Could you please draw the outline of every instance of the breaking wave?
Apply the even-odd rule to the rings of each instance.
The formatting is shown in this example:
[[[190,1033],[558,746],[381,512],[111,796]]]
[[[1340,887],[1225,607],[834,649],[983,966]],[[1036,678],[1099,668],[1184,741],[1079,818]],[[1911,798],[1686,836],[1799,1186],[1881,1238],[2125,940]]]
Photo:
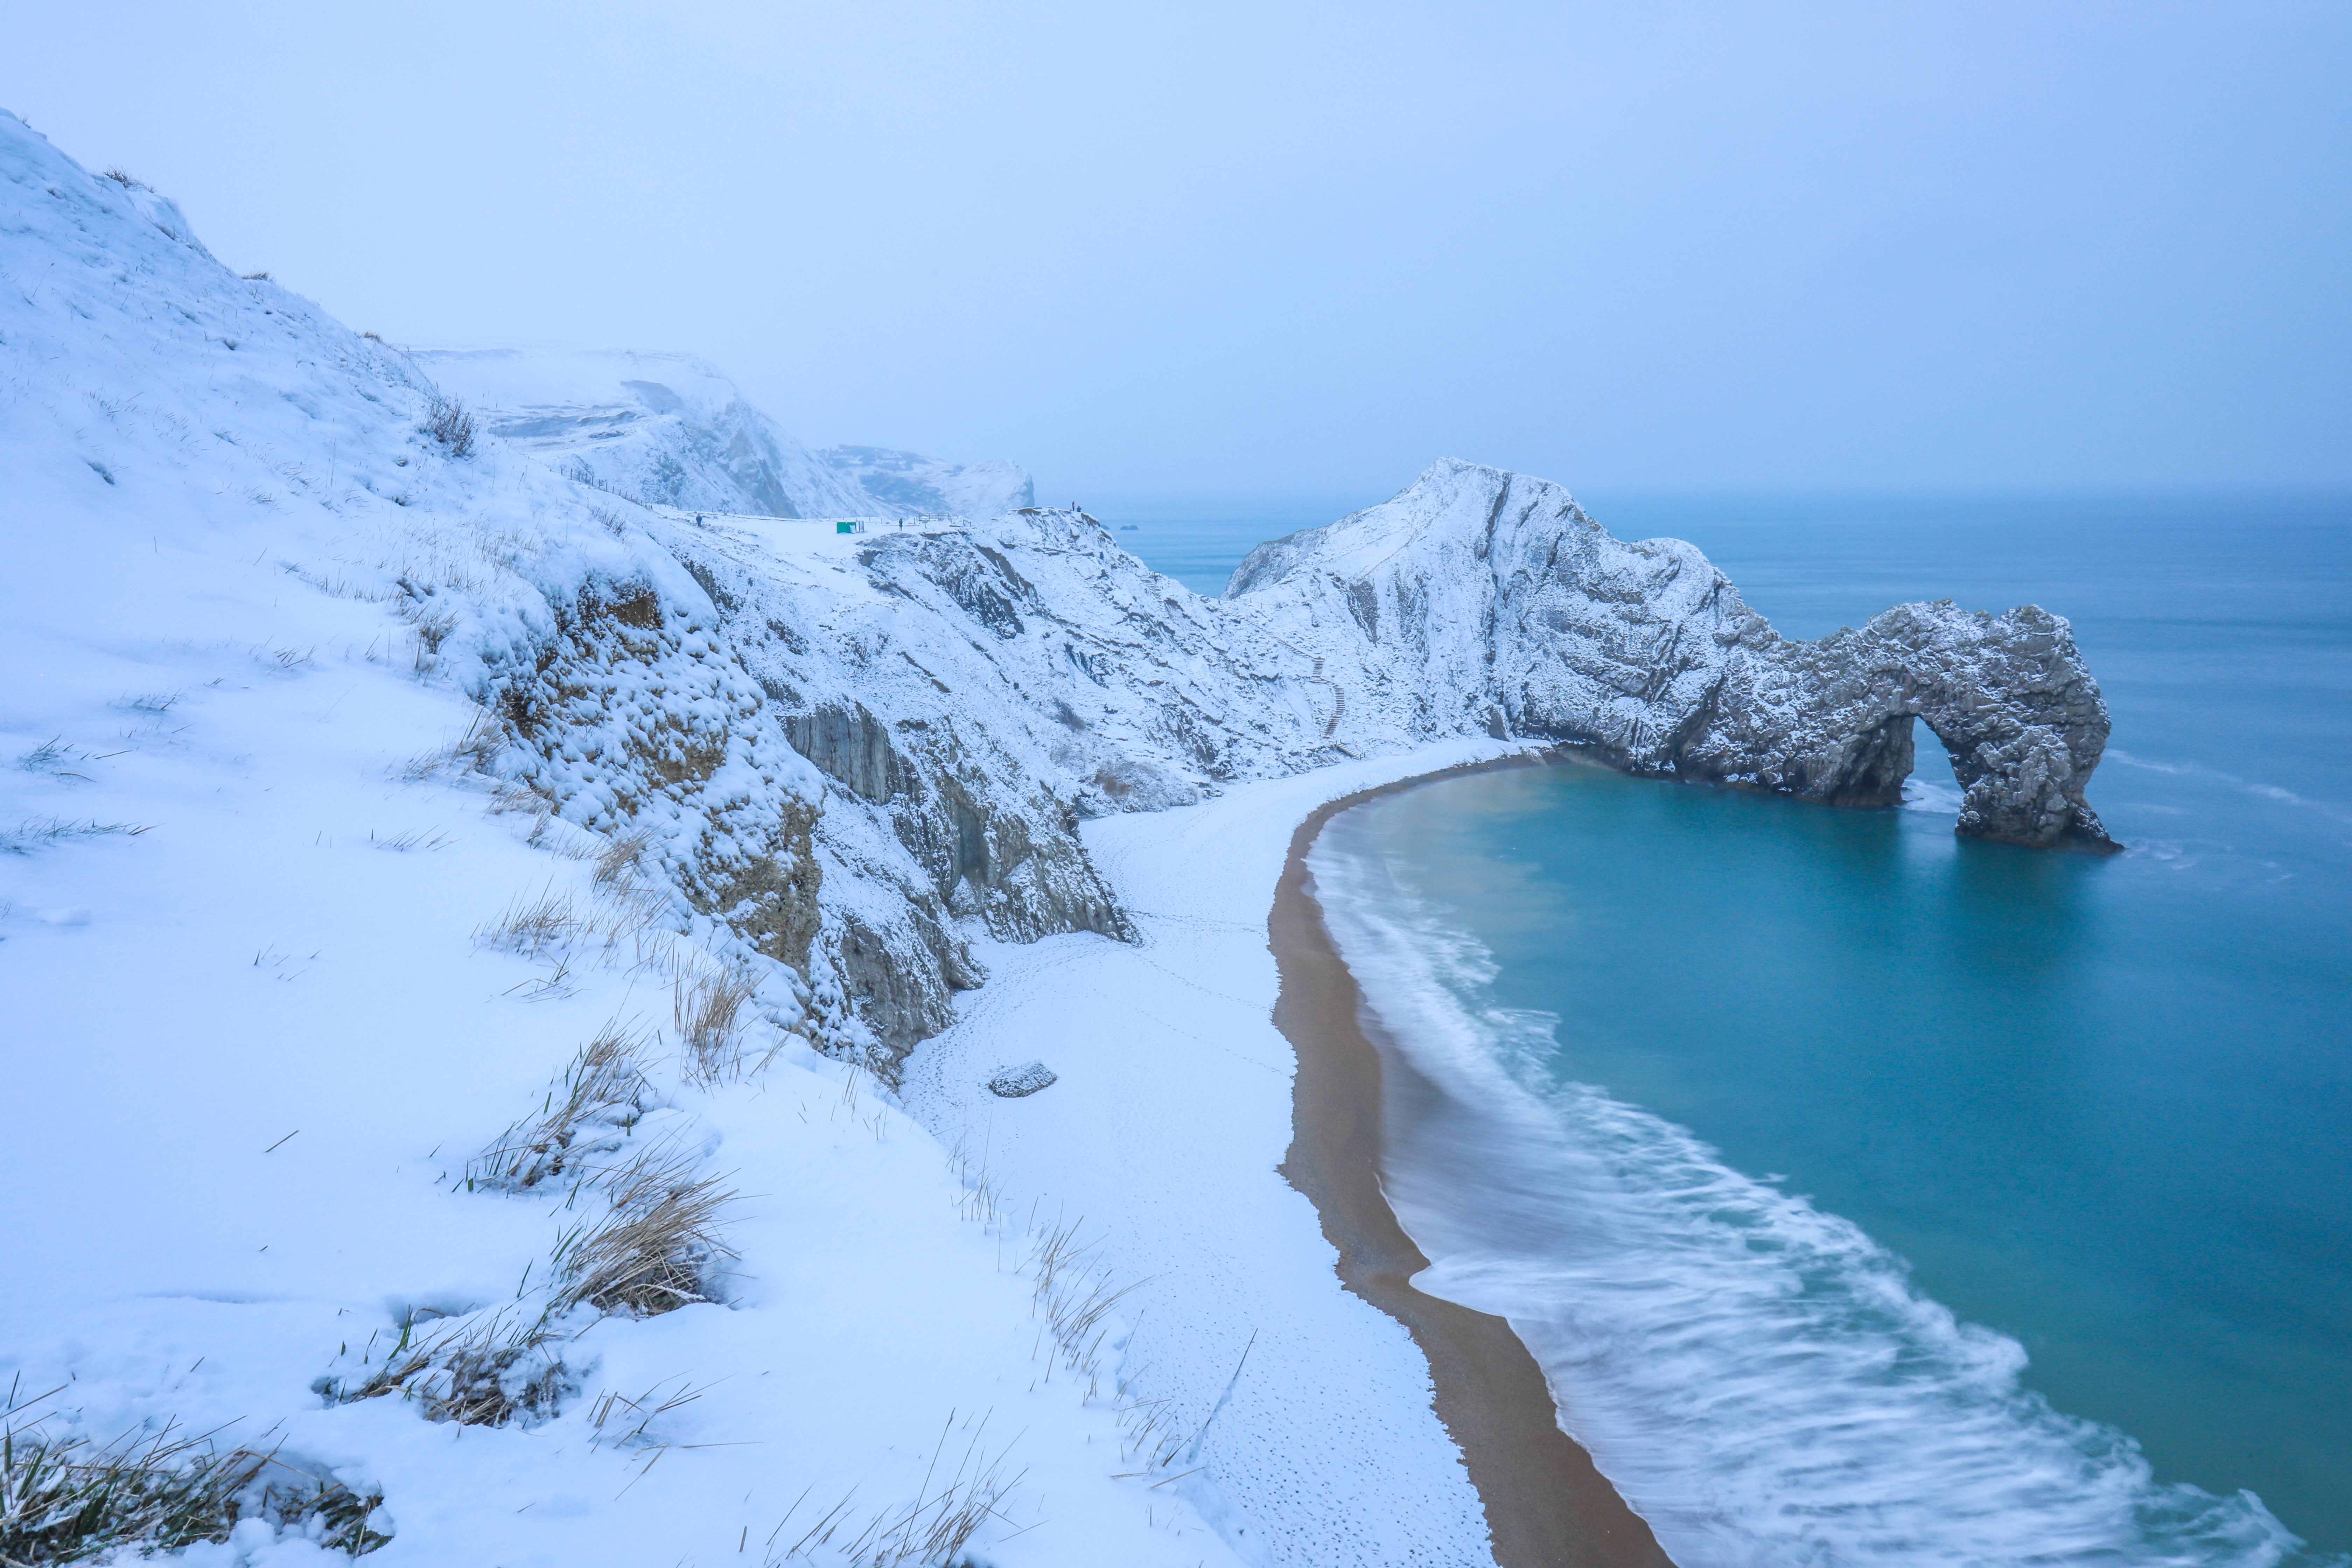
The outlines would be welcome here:
[[[1939,783],[1922,779],[1916,774],[1904,782],[1901,809],[1923,814],[1957,816],[1965,801],[1964,792],[1955,784]]]
[[[1544,1369],[1570,1428],[1683,1568],[1832,1568],[2013,1565],[2241,1568],[2320,1564],[2250,1492],[2221,1498],[2191,1486],[2158,1483],[2136,1442],[2119,1431],[2061,1413],[2019,1382],[2027,1356],[2016,1341],[1957,1318],[1911,1287],[1906,1264],[1850,1222],[1731,1167],[1691,1131],[1589,1086],[1554,1082],[1555,1016],[1493,1006],[1489,952],[1421,899],[1346,813],[1322,833],[1308,861],[1334,938],[1364,991],[1372,1028],[1393,1064],[1383,1185],[1408,1229],[1433,1263],[1416,1282],[1431,1292],[1508,1318]]]

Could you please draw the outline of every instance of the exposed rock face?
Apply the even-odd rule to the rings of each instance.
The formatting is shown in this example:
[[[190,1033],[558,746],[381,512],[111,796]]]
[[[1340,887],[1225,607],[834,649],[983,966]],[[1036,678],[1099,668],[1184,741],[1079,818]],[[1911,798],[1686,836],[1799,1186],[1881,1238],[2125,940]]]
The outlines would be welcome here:
[[[1959,833],[2032,845],[2111,845],[2083,793],[2105,743],[2109,716],[2062,619],[2029,605],[1995,617],[1941,604],[1902,605],[1818,643],[1781,639],[1695,547],[1675,540],[1616,541],[1555,484],[1446,460],[1396,500],[1332,525],[1260,546],[1235,573],[1227,597],[1329,648],[1328,662],[1393,700],[1402,696],[1431,730],[1477,726],[1575,744],[1630,771],[1751,785],[1844,805],[1895,805],[1913,758],[1911,720],[1923,718],[1950,750],[1966,798]]]

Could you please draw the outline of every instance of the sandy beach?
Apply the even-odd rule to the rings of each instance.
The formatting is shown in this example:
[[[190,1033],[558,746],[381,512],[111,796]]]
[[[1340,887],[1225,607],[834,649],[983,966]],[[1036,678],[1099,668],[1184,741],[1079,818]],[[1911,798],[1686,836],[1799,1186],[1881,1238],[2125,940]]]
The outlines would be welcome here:
[[[1355,1023],[1355,992],[1304,891],[1299,856],[1334,810],[1379,790],[1529,754],[1529,748],[1481,737],[1246,784],[1191,806],[1089,820],[1087,844],[1139,931],[1132,943],[1087,934],[977,946],[989,983],[958,999],[958,1024],[910,1058],[906,1100],[917,1118],[963,1146],[1007,1212],[1066,1224],[1083,1218],[1092,1260],[1122,1289],[1121,1385],[1190,1435],[1176,1491],[1244,1557],[1287,1568],[1347,1568],[1407,1563],[1462,1568],[1664,1563],[1650,1534],[1559,1430],[1541,1374],[1503,1321],[1415,1292],[1406,1282],[1423,1260],[1389,1211],[1375,1177],[1382,1081],[1371,1047]],[[1042,1094],[1004,1100],[984,1086],[1002,1066],[1034,1058],[1061,1076]]]
[[[1408,780],[1326,804],[1298,826],[1267,923],[1281,984],[1273,1020],[1298,1054],[1294,1096],[1294,1140],[1280,1171],[1315,1206],[1339,1258],[1338,1273],[1346,1288],[1402,1323],[1429,1361],[1437,1415],[1459,1447],[1485,1510],[1499,1568],[1671,1568],[1649,1528],[1622,1500],[1583,1450],[1560,1429],[1546,1378],[1505,1320],[1420,1292],[1410,1280],[1429,1263],[1397,1220],[1379,1184],[1384,1077],[1412,1070],[1395,1053],[1381,1051],[1363,1016],[1360,989],[1336,950],[1310,887],[1306,856],[1326,822],[1352,805],[1442,774]],[[1531,759],[1515,758],[1489,765],[1523,765]]]

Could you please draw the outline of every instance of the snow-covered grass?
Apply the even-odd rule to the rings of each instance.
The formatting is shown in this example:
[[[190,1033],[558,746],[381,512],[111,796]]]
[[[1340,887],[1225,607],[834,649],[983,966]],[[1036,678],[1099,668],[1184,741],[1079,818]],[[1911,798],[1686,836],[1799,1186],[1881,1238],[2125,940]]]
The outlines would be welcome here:
[[[385,1542],[367,1522],[380,1500],[300,1472],[268,1453],[242,1447],[219,1448],[205,1436],[184,1436],[174,1428],[130,1432],[103,1444],[80,1436],[57,1436],[46,1430],[47,1415],[37,1408],[66,1391],[58,1387],[20,1401],[21,1387],[13,1385],[0,1416],[0,1559],[18,1568],[35,1568],[173,1549],[234,1537],[242,1523],[248,1538],[274,1539],[291,1530],[314,1546],[362,1556]]]

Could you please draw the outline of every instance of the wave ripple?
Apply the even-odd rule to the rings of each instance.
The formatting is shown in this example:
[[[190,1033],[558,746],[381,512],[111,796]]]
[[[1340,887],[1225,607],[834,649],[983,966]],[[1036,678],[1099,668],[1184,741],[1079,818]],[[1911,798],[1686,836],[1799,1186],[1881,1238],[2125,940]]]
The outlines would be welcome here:
[[[1557,1018],[1491,1005],[1492,956],[1417,895],[1348,813],[1329,824],[1309,858],[1318,896],[1393,1066],[1384,1184],[1400,1216],[1433,1265],[1415,1282],[1424,1290],[1508,1318],[1544,1369],[1570,1431],[1685,1568],[1842,1568],[1845,1565],[2111,1565],[2255,1568],[2317,1563],[2255,1497],[2157,1482],[2137,1443],[2120,1431],[2058,1412],[2018,1380],[2028,1358],[2015,1340],[1963,1321],[1912,1288],[1905,1263],[1850,1222],[1731,1167],[1689,1131],[1587,1085],[1553,1083]]]

